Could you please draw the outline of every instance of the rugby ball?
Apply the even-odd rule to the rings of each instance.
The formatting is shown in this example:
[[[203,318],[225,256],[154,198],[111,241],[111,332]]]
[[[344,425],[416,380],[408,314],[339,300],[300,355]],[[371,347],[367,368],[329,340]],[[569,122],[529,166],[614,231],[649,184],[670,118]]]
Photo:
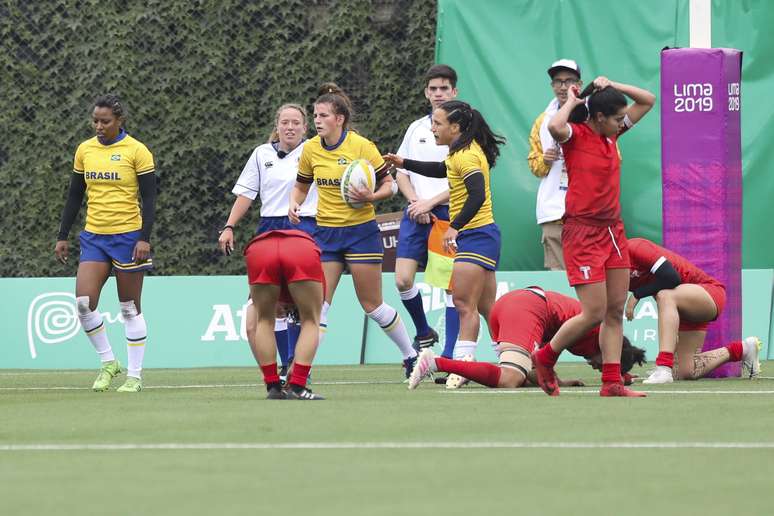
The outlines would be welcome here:
[[[350,186],[354,186],[361,189],[366,188],[372,192],[376,189],[376,180],[374,168],[368,160],[362,159],[356,159],[346,168],[342,176],[340,186],[342,199],[351,208],[358,209],[363,207],[365,203],[350,200],[349,194]]]

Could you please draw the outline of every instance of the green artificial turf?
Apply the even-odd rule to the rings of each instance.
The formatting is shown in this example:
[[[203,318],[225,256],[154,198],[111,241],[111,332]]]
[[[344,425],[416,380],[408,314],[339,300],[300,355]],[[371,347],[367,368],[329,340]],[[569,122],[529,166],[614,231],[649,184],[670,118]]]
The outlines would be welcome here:
[[[295,515],[538,514],[575,515],[774,514],[774,475],[774,381],[769,379],[681,382],[663,386],[635,386],[650,393],[647,399],[599,399],[597,373],[582,365],[559,365],[558,372],[563,378],[582,377],[588,387],[563,389],[561,397],[551,399],[533,388],[503,392],[472,385],[454,393],[427,382],[411,393],[400,381],[401,369],[396,366],[315,367],[312,388],[329,398],[322,402],[266,401],[255,368],[146,370],[144,391],[138,394],[94,393],[89,389],[96,371],[2,371],[0,380],[0,514],[288,514]],[[127,445],[93,450],[94,445]]]

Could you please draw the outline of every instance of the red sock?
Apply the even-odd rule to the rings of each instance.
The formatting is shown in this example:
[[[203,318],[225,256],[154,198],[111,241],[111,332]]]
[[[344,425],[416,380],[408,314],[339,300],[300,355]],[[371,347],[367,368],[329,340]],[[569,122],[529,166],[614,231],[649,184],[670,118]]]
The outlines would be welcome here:
[[[663,366],[673,368],[674,362],[674,353],[660,351],[658,354],[655,362],[657,366]]]
[[[536,357],[540,362],[543,365],[547,367],[554,367],[560,355],[560,353],[555,352],[549,343],[539,349],[536,353]]]
[[[264,381],[267,385],[273,383],[279,383],[280,381],[279,376],[277,370],[277,366],[276,362],[266,365],[259,365],[264,377]]]
[[[497,387],[501,374],[500,368],[496,365],[484,362],[470,362],[447,359],[442,357],[437,357],[435,360],[439,371],[457,374],[475,382],[490,387]]]
[[[308,376],[312,365],[304,365],[297,362],[294,362],[292,366],[289,383],[295,385],[302,387],[306,387]]]
[[[622,379],[620,369],[620,363],[604,363],[602,366],[602,383],[621,383]]]
[[[729,362],[736,362],[742,360],[743,352],[743,345],[741,341],[735,341],[726,346],[730,356]]]

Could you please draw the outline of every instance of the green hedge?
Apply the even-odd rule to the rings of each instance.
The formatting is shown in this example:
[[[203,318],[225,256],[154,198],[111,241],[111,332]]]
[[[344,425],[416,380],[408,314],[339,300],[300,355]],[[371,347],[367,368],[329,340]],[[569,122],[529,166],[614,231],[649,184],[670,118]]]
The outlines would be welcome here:
[[[244,270],[240,259],[220,257],[216,250],[217,230],[221,227],[234,200],[230,190],[253,147],[267,139],[276,107],[285,101],[310,105],[320,82],[334,80],[350,94],[358,112],[355,122],[360,132],[375,141],[382,151],[396,150],[407,125],[427,108],[422,91],[422,74],[434,58],[436,2],[424,0],[367,1],[251,0],[198,1],[186,0],[152,0],[141,2],[51,0],[44,2],[12,2],[0,4],[0,132],[0,217],[0,276],[65,276],[74,274],[75,265],[58,265],[52,254],[77,143],[92,136],[89,119],[92,98],[104,92],[120,93],[129,109],[128,131],[149,146],[156,159],[160,190],[153,241],[157,274],[237,274]],[[258,211],[254,208],[237,230],[238,243],[246,243],[258,220]],[[378,206],[380,213],[398,210],[405,201],[399,197]],[[82,227],[83,208],[70,238],[77,254],[77,231]]]

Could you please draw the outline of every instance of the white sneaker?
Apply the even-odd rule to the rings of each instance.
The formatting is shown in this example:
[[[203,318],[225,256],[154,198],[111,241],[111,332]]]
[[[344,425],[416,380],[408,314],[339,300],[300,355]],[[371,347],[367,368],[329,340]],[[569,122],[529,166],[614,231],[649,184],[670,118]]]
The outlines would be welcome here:
[[[433,373],[437,372],[437,367],[435,361],[435,355],[432,348],[423,348],[419,355],[416,364],[415,364],[408,381],[408,389],[411,390],[415,389],[425,378],[431,377]]]
[[[743,352],[742,359],[744,368],[749,372],[748,377],[752,379],[757,378],[760,373],[760,368],[759,353],[762,344],[760,338],[753,336],[751,336],[744,339],[743,344]]]
[[[656,366],[652,373],[643,382],[643,384],[664,384],[673,382],[673,373],[671,368],[664,366]]]
[[[469,383],[469,380],[457,374],[451,374],[447,377],[446,384],[446,389],[458,389]],[[473,355],[469,354],[458,360],[469,362],[475,361]]]

